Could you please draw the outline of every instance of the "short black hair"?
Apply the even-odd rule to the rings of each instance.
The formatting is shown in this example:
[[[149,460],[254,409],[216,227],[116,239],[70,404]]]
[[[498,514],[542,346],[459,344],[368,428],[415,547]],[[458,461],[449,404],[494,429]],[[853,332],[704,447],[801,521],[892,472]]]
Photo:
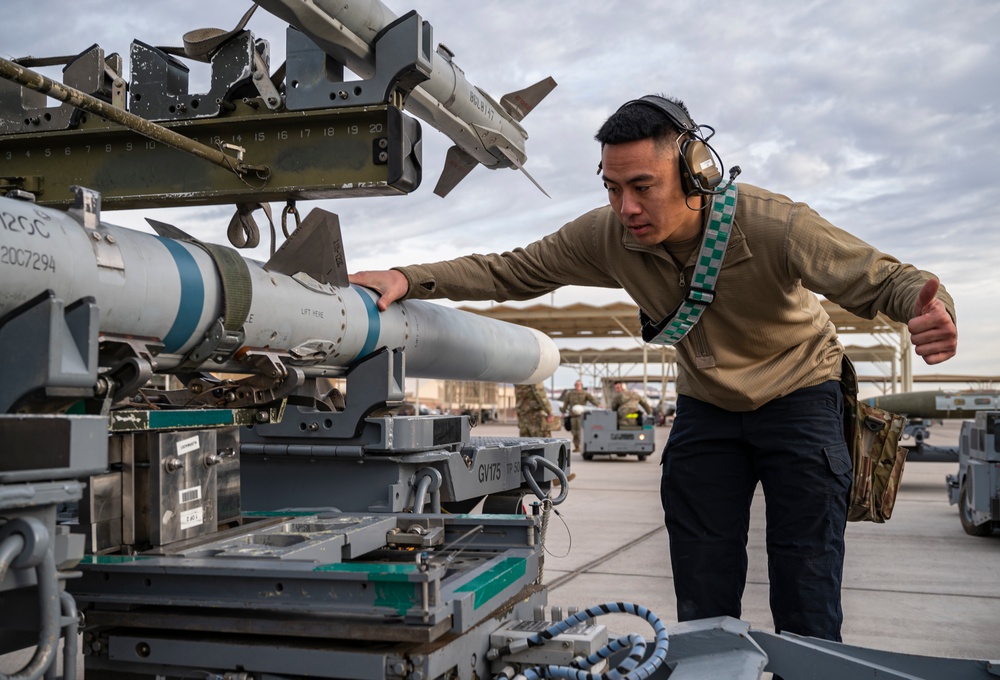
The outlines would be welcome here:
[[[633,101],[622,106],[606,120],[594,137],[602,146],[620,144],[648,139],[663,143],[673,142],[681,131],[673,123],[667,115],[653,106]],[[688,114],[687,108],[680,99],[670,97],[663,97],[679,106]]]

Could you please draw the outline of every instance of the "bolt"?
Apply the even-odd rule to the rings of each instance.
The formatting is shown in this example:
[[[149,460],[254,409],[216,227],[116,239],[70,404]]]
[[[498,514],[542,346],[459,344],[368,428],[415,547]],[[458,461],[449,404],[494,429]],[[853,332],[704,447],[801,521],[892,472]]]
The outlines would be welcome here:
[[[109,244],[113,244],[115,243],[115,239],[112,235],[108,234],[104,236],[106,240]]]
[[[382,149],[386,149],[388,145],[388,142],[386,138],[380,138],[378,141],[378,147]]]
[[[258,81],[262,79],[264,74],[260,71],[256,71],[253,75],[253,79]]]
[[[383,151],[378,154],[378,160],[381,162],[386,162],[388,159],[388,155],[387,153]]]
[[[259,423],[268,423],[270,419],[269,417],[269,413],[264,411],[256,413],[255,420]]]
[[[95,231],[96,232],[91,232],[91,236],[93,240],[98,241],[100,241],[102,237],[101,234]]]
[[[313,422],[308,425],[308,430],[313,432],[318,431],[319,427],[318,423],[314,422]]]
[[[342,90],[338,92],[338,96],[342,99],[347,99],[348,97],[348,93],[344,90]]]

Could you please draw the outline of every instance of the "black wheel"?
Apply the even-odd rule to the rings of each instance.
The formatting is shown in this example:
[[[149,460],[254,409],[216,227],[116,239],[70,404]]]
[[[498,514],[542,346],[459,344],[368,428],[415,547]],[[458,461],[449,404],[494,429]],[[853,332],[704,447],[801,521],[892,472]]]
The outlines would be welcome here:
[[[466,514],[471,513],[478,503],[483,500],[482,496],[460,501],[443,501],[441,505],[444,511],[453,514]]]
[[[584,452],[583,454],[582,452],[582,457],[585,461],[589,461],[593,459],[594,455],[591,453]]]
[[[483,508],[483,514],[525,514],[524,505],[524,500],[525,494],[515,493],[505,494],[501,493],[487,496]]]
[[[648,457],[648,454],[641,454],[643,455],[638,455],[638,459],[640,462],[644,462]]]
[[[971,515],[971,509],[967,502],[967,481],[963,479],[960,489],[959,504],[960,521],[965,532],[970,535],[978,537],[985,537],[991,535],[993,527],[992,522],[988,521],[978,525],[974,524]]]

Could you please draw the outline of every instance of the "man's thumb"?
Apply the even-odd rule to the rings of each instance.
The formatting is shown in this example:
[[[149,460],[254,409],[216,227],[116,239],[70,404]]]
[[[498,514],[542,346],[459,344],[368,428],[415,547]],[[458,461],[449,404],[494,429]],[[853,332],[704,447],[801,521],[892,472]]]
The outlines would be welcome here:
[[[914,316],[918,316],[922,315],[927,307],[936,297],[940,285],[938,279],[929,279],[925,283],[918,296],[914,309]]]

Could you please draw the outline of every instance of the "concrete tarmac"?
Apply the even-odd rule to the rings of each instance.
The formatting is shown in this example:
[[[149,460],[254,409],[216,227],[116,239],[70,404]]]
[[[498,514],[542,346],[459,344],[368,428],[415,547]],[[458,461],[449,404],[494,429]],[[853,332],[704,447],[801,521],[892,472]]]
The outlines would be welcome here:
[[[842,599],[845,617],[844,642],[884,650],[940,657],[1000,659],[1000,534],[985,539],[967,536],[960,525],[957,506],[949,505],[945,477],[958,471],[957,463],[909,461],[893,513],[888,523],[851,522],[847,528],[847,552]],[[599,457],[587,462],[574,453],[569,496],[548,523],[544,575],[551,605],[587,607],[610,601],[629,601],[649,607],[667,624],[677,620],[666,533],[659,498],[660,456],[669,428],[656,428],[657,452],[647,459]],[[741,617],[755,629],[774,630],[769,609],[763,495],[759,488],[753,503],[748,551],[749,569]],[[612,615],[601,618],[615,636],[635,632],[653,639],[647,623],[626,615]],[[954,420],[932,429],[929,444],[956,446],[960,424]],[[513,426],[480,425],[472,435],[517,434]],[[571,435],[561,430],[554,437]]]
[[[885,524],[849,523],[847,530],[847,554],[843,592],[844,642],[876,649],[938,657],[1000,660],[1000,534],[985,539],[966,535],[959,524],[957,507],[949,505],[944,476],[957,472],[957,463],[909,462],[891,520]],[[569,496],[550,520],[547,530],[544,575],[551,605],[584,608],[610,601],[626,601],[647,606],[669,625],[677,620],[667,541],[659,498],[660,456],[669,428],[656,428],[657,452],[646,460],[599,457],[589,462],[574,453]],[[753,504],[749,543],[749,570],[741,617],[757,629],[773,630],[769,609],[762,495],[759,490]],[[635,632],[653,640],[650,626],[634,617],[616,614],[600,618],[614,637]],[[957,442],[959,423],[949,422],[931,430],[930,445],[953,446]],[[517,436],[514,425],[483,424],[473,429],[473,436]],[[30,650],[0,657],[0,673],[14,672],[28,661]],[[563,430],[553,436],[570,435]]]

